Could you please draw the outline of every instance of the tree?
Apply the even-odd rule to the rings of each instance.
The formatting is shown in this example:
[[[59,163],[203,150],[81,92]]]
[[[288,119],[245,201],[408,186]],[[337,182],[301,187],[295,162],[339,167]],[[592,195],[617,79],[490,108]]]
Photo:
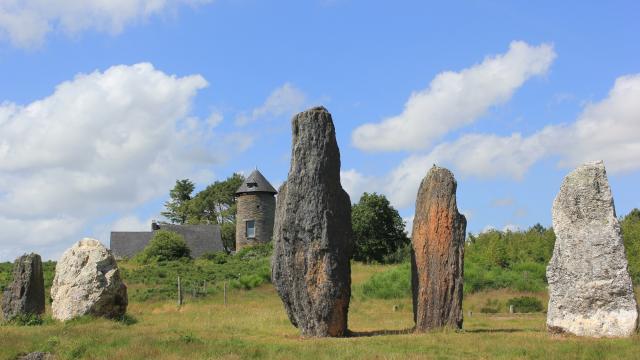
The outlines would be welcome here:
[[[170,192],[170,200],[165,203],[167,211],[160,213],[173,223],[185,224],[189,216],[189,203],[191,199],[191,195],[195,188],[195,184],[188,179],[184,179],[182,180],[177,180],[175,186]]]
[[[352,224],[355,243],[354,256],[355,260],[367,262],[386,262],[391,256],[409,243],[409,239],[405,231],[405,225],[397,210],[391,206],[389,202],[384,195],[379,195],[375,193],[370,194],[365,192],[358,203],[352,206]]]
[[[628,260],[628,267],[631,277],[637,286],[640,282],[640,210],[634,208],[630,213],[623,217],[620,223],[626,252]]]
[[[237,210],[235,193],[244,180],[244,176],[236,173],[222,181],[217,181],[210,185],[205,189],[197,194],[189,203],[188,216],[187,223],[198,224],[219,224],[221,228],[221,232],[223,243],[226,249],[230,250],[235,248],[235,219]]]
[[[144,263],[151,259],[156,259],[159,261],[177,260],[183,258],[190,258],[190,250],[185,241],[182,235],[166,230],[159,230],[154,233],[153,237],[140,255]]]

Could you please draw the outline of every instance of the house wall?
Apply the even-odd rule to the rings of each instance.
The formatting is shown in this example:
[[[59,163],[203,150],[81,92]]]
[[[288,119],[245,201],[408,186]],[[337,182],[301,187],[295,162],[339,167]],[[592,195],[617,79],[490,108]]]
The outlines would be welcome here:
[[[250,193],[239,195],[237,199],[236,232],[236,251],[246,246],[254,245],[268,242],[272,240],[275,212],[275,205],[276,203],[274,194],[270,193],[263,193]],[[246,220],[255,220],[255,238],[249,240],[246,236]]]

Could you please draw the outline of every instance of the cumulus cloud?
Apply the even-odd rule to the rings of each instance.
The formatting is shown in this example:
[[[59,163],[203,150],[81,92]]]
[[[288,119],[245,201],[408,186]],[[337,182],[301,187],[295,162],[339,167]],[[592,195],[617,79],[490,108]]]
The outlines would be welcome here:
[[[411,94],[401,114],[385,119],[379,123],[371,123],[360,126],[352,133],[352,140],[355,146],[361,149],[371,151],[406,150],[426,149],[448,132],[471,123],[484,114],[490,107],[504,102],[510,99],[514,92],[532,77],[545,74],[556,56],[552,46],[548,44],[533,46],[521,41],[515,41],[510,44],[509,51],[504,54],[488,57],[481,63],[458,72],[449,71],[438,74],[426,89]]]
[[[270,118],[286,115],[291,115],[302,110],[307,102],[306,94],[288,82],[273,90],[262,105],[250,111],[239,114],[236,118],[236,124],[240,126],[246,125],[259,119]]]
[[[68,238],[93,220],[116,212],[129,211],[167,192],[178,178],[199,178],[212,173],[207,169],[223,160],[213,144],[242,141],[213,133],[205,120],[199,120],[189,116],[192,102],[198,91],[208,85],[205,79],[198,75],[179,77],[165,74],[146,62],[130,66],[115,66],[104,71],[78,75],[72,80],[60,84],[50,96],[23,106],[10,103],[0,104],[0,229],[0,248],[14,243],[65,246],[78,239]]]
[[[33,47],[42,44],[48,33],[54,31],[61,31],[67,34],[74,35],[86,30],[92,30],[114,34],[122,32],[126,25],[156,15],[171,11],[184,4],[193,5],[212,2],[212,0],[84,0],[59,0],[53,1],[31,0],[2,0],[0,4],[0,35],[4,35],[13,44],[20,47]]]
[[[517,133],[507,136],[500,136],[492,134],[466,134],[454,141],[442,143],[436,146],[427,154],[413,154],[404,160],[383,179],[375,179],[359,173],[355,170],[350,170],[346,179],[353,182],[357,181],[359,187],[373,186],[388,194],[390,201],[398,208],[409,206],[413,203],[420,182],[430,167],[434,164],[444,165],[452,168],[461,177],[470,176],[485,178],[503,177],[521,180],[532,165],[545,158],[554,157],[559,159],[558,166],[563,168],[576,166],[587,161],[603,159],[609,172],[614,173],[632,171],[640,169],[640,96],[640,74],[618,77],[606,98],[598,102],[587,105],[583,111],[573,123],[547,126],[527,136]]]

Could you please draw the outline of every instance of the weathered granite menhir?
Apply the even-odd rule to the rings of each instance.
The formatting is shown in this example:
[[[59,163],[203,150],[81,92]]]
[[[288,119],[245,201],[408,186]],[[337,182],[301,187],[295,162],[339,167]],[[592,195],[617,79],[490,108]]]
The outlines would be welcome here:
[[[116,261],[110,251],[95,239],[85,238],[77,243],[65,252],[56,267],[56,271],[51,290],[53,318],[64,321],[85,315],[90,315],[111,318],[117,318],[124,315],[128,306],[127,287],[122,281]]]
[[[286,183],[280,188],[277,200],[274,234],[274,251],[272,263],[272,279],[293,325],[299,328],[304,336],[344,336],[347,332],[347,320],[351,289],[350,257],[353,249],[351,221],[351,206],[349,196],[340,185],[340,156],[331,115],[324,107],[316,107],[295,115],[292,120],[293,139],[290,169]]]
[[[434,165],[421,182],[416,202],[416,207],[412,233],[412,281],[414,320],[416,324],[415,330],[421,332],[443,327],[461,328],[463,320],[462,308],[463,290],[463,267],[466,218],[457,211],[456,194],[457,183],[452,173],[448,170]]]
[[[20,256],[14,263],[13,274],[13,280],[5,290],[2,301],[2,308],[4,319],[9,320],[21,315],[39,315],[44,313],[45,309],[45,289],[41,257],[37,254],[32,253]]]
[[[620,337],[632,335],[636,330],[638,319],[637,303],[635,299],[619,223],[616,216],[612,194],[608,182],[603,161],[585,163],[566,176],[553,204],[553,226],[556,236],[556,240],[552,258],[547,269],[550,296],[547,317],[547,326],[550,331],[556,333],[569,333],[581,336],[600,337]]]

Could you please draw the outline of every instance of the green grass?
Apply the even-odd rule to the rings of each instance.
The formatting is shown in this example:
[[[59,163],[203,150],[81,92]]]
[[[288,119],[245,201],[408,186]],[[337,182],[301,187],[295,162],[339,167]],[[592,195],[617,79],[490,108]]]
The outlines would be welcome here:
[[[479,314],[479,308],[489,299],[496,299],[505,304],[508,299],[518,296],[536,296],[546,304],[545,292],[532,293],[503,290],[479,292],[466,296],[463,307],[465,312],[464,330],[459,332],[447,330],[424,334],[407,333],[413,325],[410,298],[376,299],[354,294],[349,313],[349,327],[358,337],[335,339],[303,339],[289,322],[279,298],[270,284],[264,284],[251,290],[234,289],[229,291],[226,307],[221,292],[210,293],[208,297],[191,299],[179,310],[173,300],[131,301],[128,319],[115,321],[85,317],[65,323],[46,321],[40,326],[0,326],[0,359],[10,359],[23,352],[48,351],[63,359],[255,359],[263,358],[284,359],[512,359],[634,359],[640,351],[640,336],[624,339],[592,339],[551,335],[545,332],[545,314]],[[388,270],[394,266],[353,264],[353,289],[359,289],[372,275]]]

